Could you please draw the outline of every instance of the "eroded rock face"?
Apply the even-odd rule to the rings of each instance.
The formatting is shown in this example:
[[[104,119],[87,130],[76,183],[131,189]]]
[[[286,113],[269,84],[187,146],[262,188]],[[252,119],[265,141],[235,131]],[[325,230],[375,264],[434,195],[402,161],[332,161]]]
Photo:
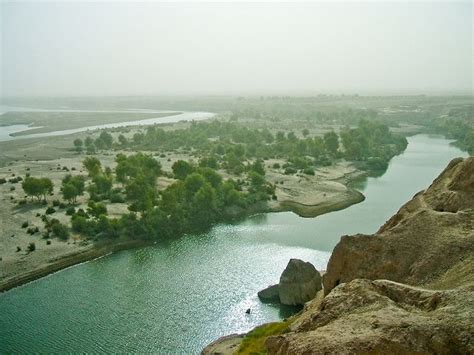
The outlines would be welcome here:
[[[323,279],[325,295],[340,283],[347,282],[357,278],[376,279],[388,279],[413,285],[421,285],[433,283],[451,268],[474,254],[474,156],[466,159],[454,159],[426,191],[418,194],[406,204],[374,235],[343,236],[334,250],[329,262],[327,272]],[[474,275],[470,280],[474,281]]]
[[[306,321],[287,334],[268,338],[266,344],[269,354],[365,354],[369,353],[382,354],[468,354],[474,352],[474,325],[472,321],[474,314],[474,301],[472,289],[437,291],[426,290],[385,280],[374,281],[357,279],[334,288],[323,300],[316,311],[306,317]]]
[[[298,259],[291,259],[280,277],[279,288],[279,296],[281,304],[290,305],[302,305],[314,298],[316,294],[322,287],[320,274],[312,264]]]
[[[418,193],[373,235],[344,236],[334,250],[323,279],[325,297],[320,294],[291,325],[288,333],[267,338],[266,345],[269,354],[363,354],[372,353],[395,354],[474,354],[474,156],[466,159],[454,159],[426,191]]]

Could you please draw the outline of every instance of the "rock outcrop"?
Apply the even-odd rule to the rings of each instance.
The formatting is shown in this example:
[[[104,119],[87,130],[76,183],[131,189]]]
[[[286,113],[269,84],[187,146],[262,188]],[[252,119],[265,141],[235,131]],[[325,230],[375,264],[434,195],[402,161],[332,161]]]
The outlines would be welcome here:
[[[412,285],[422,285],[433,283],[455,265],[461,263],[474,254],[474,156],[464,160],[455,158],[426,191],[418,193],[412,200],[407,203],[374,235],[366,235],[344,236],[335,248],[329,261],[327,271],[323,279],[325,294],[329,293],[337,285],[357,278],[376,279],[387,279]],[[470,279],[474,282],[474,273]]]
[[[279,284],[277,284],[268,287],[258,292],[258,296],[262,301],[269,302],[280,302],[279,291]]]
[[[474,156],[466,159],[454,159],[426,191],[418,193],[373,235],[343,236],[332,254],[326,273],[323,278],[324,294],[310,302],[302,313],[292,324],[288,333],[267,338],[266,343],[268,354],[360,354],[365,353],[402,354],[469,354],[474,353]]]
[[[314,298],[316,294],[322,287],[320,274],[312,264],[298,259],[291,259],[280,277],[279,288],[280,303],[287,305],[302,305]]]
[[[318,291],[322,289],[322,284],[321,275],[311,263],[296,259],[291,259],[282,274],[280,278],[279,284],[270,286],[258,293],[259,298],[265,301],[279,302],[285,305],[302,305],[314,298]]]

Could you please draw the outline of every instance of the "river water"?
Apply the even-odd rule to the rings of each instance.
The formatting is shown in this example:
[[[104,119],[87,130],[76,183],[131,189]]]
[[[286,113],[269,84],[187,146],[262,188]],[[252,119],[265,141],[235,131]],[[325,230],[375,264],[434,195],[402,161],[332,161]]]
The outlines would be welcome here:
[[[140,109],[133,109],[122,111],[105,111],[83,110],[40,109],[4,106],[0,106],[0,142],[19,139],[38,138],[54,136],[62,136],[87,131],[93,131],[99,129],[106,129],[131,126],[145,126],[157,124],[174,123],[181,121],[198,121],[212,118],[216,114],[208,112],[182,112],[176,115],[165,116],[154,118],[130,121],[119,122],[89,126],[71,129],[53,131],[41,133],[37,133],[12,136],[13,133],[23,132],[35,128],[40,128],[24,124],[2,125],[1,114],[10,111],[37,112],[62,112],[66,113],[75,112],[100,113],[130,113],[131,117],[135,113],[173,113],[177,111],[167,111]]]
[[[444,139],[422,135],[408,137],[409,145],[405,152],[392,160],[386,173],[382,177],[368,179],[359,186],[366,197],[365,201],[346,209],[310,219],[301,218],[291,213],[273,213],[254,216],[238,224],[217,226],[204,235],[190,235],[165,244],[117,253],[67,269],[0,295],[0,353],[16,352],[45,353],[149,352],[154,353],[198,353],[204,345],[222,335],[247,331],[260,323],[283,319],[290,310],[259,302],[256,292],[276,281],[290,258],[299,258],[313,263],[319,269],[325,269],[332,250],[342,234],[373,233],[405,202],[420,190],[428,186],[453,157],[467,156]],[[244,313],[247,308],[251,308],[251,314]]]

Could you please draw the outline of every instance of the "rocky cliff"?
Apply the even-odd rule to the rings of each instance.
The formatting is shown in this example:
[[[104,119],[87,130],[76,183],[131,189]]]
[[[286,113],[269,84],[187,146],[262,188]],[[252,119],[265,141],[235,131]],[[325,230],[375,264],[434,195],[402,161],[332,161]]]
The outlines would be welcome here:
[[[474,354],[474,156],[466,159],[454,159],[428,189],[417,194],[407,203],[373,235],[343,236],[334,250],[323,278],[324,290],[317,295],[281,334],[267,337],[265,341],[265,351],[271,354],[469,354]]]
[[[373,235],[344,236],[334,250],[323,279],[325,297],[316,298],[292,324],[286,333],[266,339],[267,352],[271,354],[332,353],[342,354],[367,353],[399,354],[412,353],[467,354],[474,353],[474,156],[466,159],[454,159],[428,189],[417,194]]]

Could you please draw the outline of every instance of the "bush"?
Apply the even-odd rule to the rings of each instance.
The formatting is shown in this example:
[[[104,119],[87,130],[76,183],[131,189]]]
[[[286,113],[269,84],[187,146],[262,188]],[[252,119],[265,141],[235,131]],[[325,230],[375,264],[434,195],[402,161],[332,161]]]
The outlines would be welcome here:
[[[35,251],[36,247],[34,242],[33,242],[29,243],[29,244],[27,248],[28,252],[32,252]]]
[[[37,227],[31,227],[27,229],[27,233],[31,235],[33,235],[37,233],[39,233],[39,228]]]
[[[0,185],[5,184],[7,182],[5,178],[0,178]]]
[[[113,203],[121,203],[125,202],[125,200],[121,193],[112,193],[110,196],[110,202]]]
[[[303,173],[307,175],[313,175],[314,177],[315,173],[315,172],[313,168],[307,168],[303,170]]]
[[[287,167],[284,172],[285,175],[291,175],[296,173],[298,171],[292,167]]]
[[[274,163],[273,166],[274,169],[280,169],[280,167],[281,167],[279,163]]]
[[[52,244],[51,243],[51,240],[47,240],[46,243],[48,245]]]
[[[67,208],[66,211],[66,215],[71,216],[75,213],[75,208],[72,206],[71,206]]]
[[[21,251],[21,247],[17,246],[16,248],[16,252],[20,252]]]
[[[52,203],[54,207],[58,207],[60,203],[60,201],[58,200],[53,200]]]
[[[47,214],[52,214],[56,212],[56,210],[52,207],[48,207],[45,212]]]
[[[26,221],[22,223],[21,228],[27,228],[29,224],[28,221]]]
[[[23,199],[18,201],[18,205],[24,205],[28,202],[27,201],[26,199]]]
[[[63,240],[67,240],[69,236],[69,231],[67,227],[59,222],[57,222],[52,224],[51,228],[53,235]]]

